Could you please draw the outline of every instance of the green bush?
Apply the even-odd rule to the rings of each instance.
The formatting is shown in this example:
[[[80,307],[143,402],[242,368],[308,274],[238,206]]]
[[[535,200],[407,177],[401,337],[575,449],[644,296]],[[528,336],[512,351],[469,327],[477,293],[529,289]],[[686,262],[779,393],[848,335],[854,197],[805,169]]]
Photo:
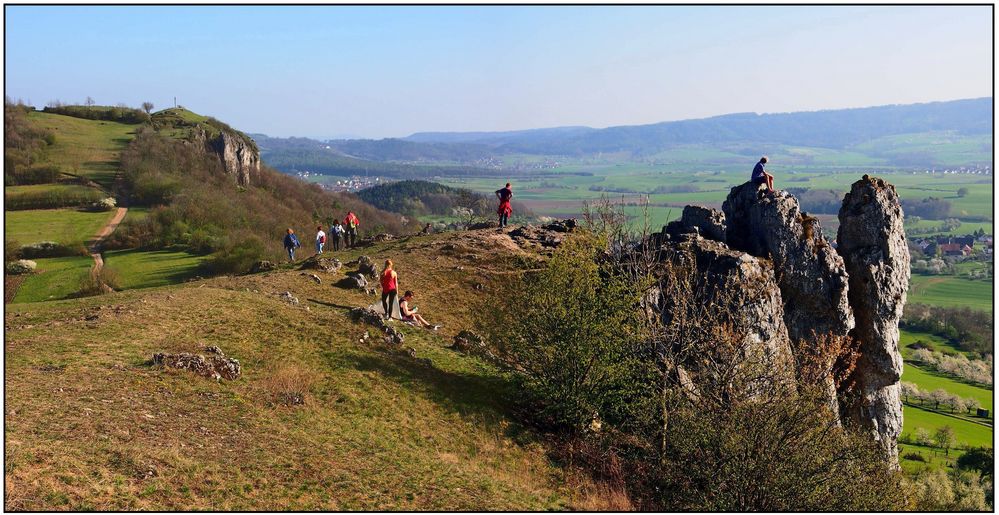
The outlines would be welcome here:
[[[42,184],[57,182],[61,175],[61,171],[57,166],[47,165],[16,168],[9,173],[5,174],[5,183],[8,185],[19,185]]]
[[[644,364],[636,358],[633,345],[641,329],[636,304],[640,296],[624,278],[595,261],[605,243],[600,237],[590,233],[577,233],[563,242],[543,271],[526,275],[523,280],[514,284],[503,296],[512,301],[499,303],[493,319],[488,320],[482,325],[490,329],[490,340],[497,344],[501,353],[526,372],[519,377],[534,414],[534,422],[543,426],[572,431],[583,430],[597,417],[614,422],[623,422],[636,416],[636,404],[642,397],[648,373]]]
[[[138,124],[148,122],[151,116],[140,109],[116,106],[93,106],[71,105],[61,105],[59,106],[48,106],[43,109],[43,112],[94,120],[105,120],[128,124]]]
[[[120,277],[117,271],[105,265],[97,274],[87,273],[81,277],[79,289],[75,296],[80,297],[102,295],[117,290],[121,290],[121,284]]]
[[[78,256],[85,256],[89,254],[86,248],[82,245],[70,246],[51,241],[44,241],[23,246],[19,250],[20,256],[30,259],[55,257]]]
[[[5,193],[5,209],[10,210],[48,209],[67,207],[77,207],[89,205],[104,198],[105,194],[99,190],[91,188],[74,187],[65,189],[60,188],[43,191],[29,191],[14,193]]]
[[[254,263],[262,259],[266,254],[266,249],[264,244],[258,237],[250,235],[241,237],[229,237],[221,248],[209,257],[203,266],[209,275],[220,274],[239,274],[247,272]]]

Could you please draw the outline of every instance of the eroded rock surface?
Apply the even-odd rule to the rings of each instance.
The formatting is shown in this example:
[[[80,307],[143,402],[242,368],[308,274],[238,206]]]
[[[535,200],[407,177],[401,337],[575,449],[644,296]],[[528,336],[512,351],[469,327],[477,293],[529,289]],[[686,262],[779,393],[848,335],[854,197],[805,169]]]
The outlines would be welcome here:
[[[154,354],[152,360],[153,364],[165,367],[187,370],[203,377],[218,380],[222,379],[233,380],[238,378],[241,373],[241,367],[238,360],[227,357],[217,345],[204,348],[208,355],[194,354],[190,353],[170,354],[160,353]]]
[[[849,300],[854,309],[856,325],[851,334],[860,344],[860,356],[852,376],[855,396],[845,397],[841,411],[843,416],[871,430],[877,439],[886,443],[893,454],[897,454],[894,443],[902,428],[902,404],[900,399],[899,382],[902,370],[902,358],[898,348],[899,336],[898,324],[903,312],[910,275],[910,257],[904,234],[902,209],[895,188],[883,180],[866,176],[853,184],[839,212],[838,251],[842,256],[849,274]]]
[[[726,240],[731,249],[744,251],[754,256],[771,259],[784,302],[784,316],[790,338],[795,341],[813,339],[815,334],[829,334],[844,336],[854,327],[855,323],[848,297],[848,279],[845,264],[823,235],[818,220],[801,212],[796,197],[784,191],[767,194],[765,186],[747,183],[732,189],[723,206],[727,223]]]

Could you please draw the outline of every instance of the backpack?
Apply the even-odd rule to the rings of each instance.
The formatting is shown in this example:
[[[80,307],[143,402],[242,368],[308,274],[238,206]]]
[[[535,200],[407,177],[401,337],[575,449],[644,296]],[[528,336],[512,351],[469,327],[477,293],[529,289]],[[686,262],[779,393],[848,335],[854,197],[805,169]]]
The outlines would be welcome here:
[[[321,236],[319,240],[320,243],[325,244],[326,242],[326,236],[325,234]]]
[[[292,234],[291,235],[291,240],[295,248],[296,247],[300,247],[301,245],[296,235]]]

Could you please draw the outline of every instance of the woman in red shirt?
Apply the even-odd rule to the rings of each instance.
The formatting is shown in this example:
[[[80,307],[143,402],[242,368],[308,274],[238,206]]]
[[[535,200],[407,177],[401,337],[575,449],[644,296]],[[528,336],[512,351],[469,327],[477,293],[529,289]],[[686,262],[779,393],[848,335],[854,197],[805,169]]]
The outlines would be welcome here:
[[[386,319],[391,319],[392,311],[396,301],[397,293],[397,275],[393,268],[393,262],[390,260],[386,260],[384,270],[381,275],[380,280],[382,291],[382,304]]]

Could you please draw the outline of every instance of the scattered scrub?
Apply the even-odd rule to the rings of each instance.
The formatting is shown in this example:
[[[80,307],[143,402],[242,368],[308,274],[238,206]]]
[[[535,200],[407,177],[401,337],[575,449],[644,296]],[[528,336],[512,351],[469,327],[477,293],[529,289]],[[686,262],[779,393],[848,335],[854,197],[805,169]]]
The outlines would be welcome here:
[[[5,173],[5,185],[27,185],[53,183],[58,181],[62,174],[59,167],[51,165],[37,165],[29,167],[15,167]]]
[[[86,248],[82,245],[67,245],[51,241],[44,241],[23,246],[18,249],[19,256],[30,259],[55,257],[78,256],[88,255]]]
[[[74,105],[63,105],[56,103],[56,105],[51,105],[44,108],[42,112],[57,114],[79,118],[94,120],[103,120],[129,124],[139,124],[149,122],[150,118],[149,114],[140,109],[118,106],[96,106]]]
[[[91,273],[85,274],[80,280],[80,284],[76,296],[83,297],[100,295],[113,292],[121,289],[121,282],[118,273],[113,269],[107,266],[103,266],[97,274]]]
[[[281,367],[260,381],[272,402],[286,406],[295,406],[305,404],[309,397],[312,386],[316,380],[316,374],[302,366],[295,364],[289,364]]]

